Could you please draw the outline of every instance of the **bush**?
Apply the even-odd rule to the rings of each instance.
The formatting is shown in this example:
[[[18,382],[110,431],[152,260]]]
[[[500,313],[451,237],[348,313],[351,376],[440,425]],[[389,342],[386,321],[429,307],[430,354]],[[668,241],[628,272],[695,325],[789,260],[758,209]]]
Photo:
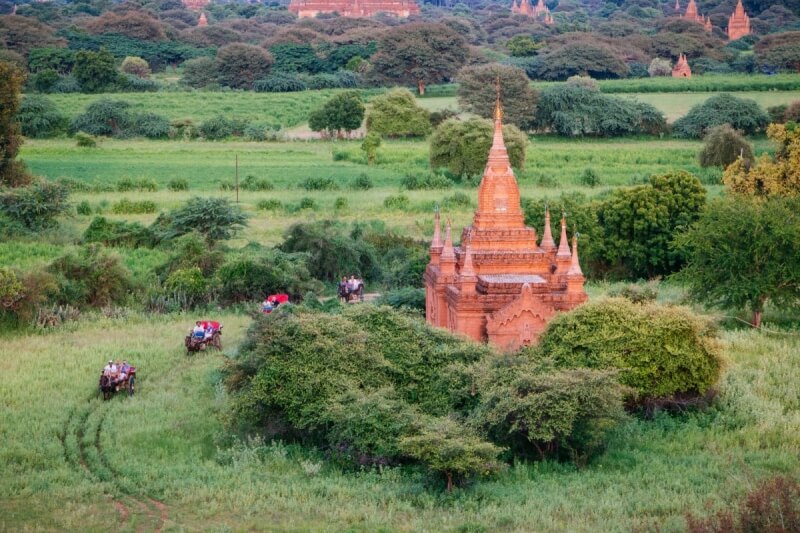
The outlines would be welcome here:
[[[257,178],[252,175],[248,175],[240,182],[240,189],[247,191],[269,191],[274,189],[274,185],[270,181],[265,178]]]
[[[315,191],[338,190],[338,185],[334,179],[329,177],[309,177],[300,183],[300,187],[309,191]]]
[[[600,185],[600,177],[594,169],[590,168],[586,168],[581,176],[580,181],[581,184],[586,186],[593,187]]]
[[[199,132],[206,140],[221,140],[231,136],[234,132],[234,123],[221,115],[217,116],[205,121],[199,126]]]
[[[309,89],[303,78],[296,74],[292,74],[283,72],[274,72],[268,76],[254,82],[253,86],[253,90],[257,92],[292,92],[303,91]]]
[[[35,95],[27,95],[21,102],[17,114],[17,119],[20,123],[22,134],[29,137],[38,138],[42,138],[54,136],[64,130],[67,124],[66,118],[60,113],[55,105],[52,101],[43,96]]]
[[[401,189],[412,190],[421,190],[448,189],[453,186],[453,182],[446,176],[434,173],[415,173],[407,174],[401,181]]]
[[[30,79],[30,83],[37,92],[46,93],[55,92],[53,88],[57,85],[61,78],[55,70],[51,69],[47,69],[33,75]]]
[[[140,78],[147,79],[151,76],[151,70],[149,64],[143,59],[139,57],[127,56],[122,62],[120,70],[124,73],[136,76]]]
[[[298,207],[300,210],[305,209],[316,210],[318,206],[316,201],[312,198],[308,197],[304,197],[299,200]]]
[[[144,113],[132,116],[129,134],[135,136],[140,136],[152,139],[164,139],[169,136],[171,127],[170,122],[167,118],[151,113]]]
[[[535,351],[538,356],[551,359],[558,368],[619,369],[621,383],[635,390],[634,402],[650,407],[664,400],[688,400],[702,398],[716,383],[721,373],[722,361],[714,327],[708,319],[694,314],[688,308],[659,306],[654,304],[635,304],[627,300],[617,298],[588,303],[568,313],[559,314],[548,325]]]
[[[619,288],[610,290],[607,294],[611,297],[617,297],[624,298],[638,304],[655,302],[658,295],[657,289],[652,285],[629,284]]]
[[[97,141],[96,137],[84,132],[80,131],[75,134],[76,146],[80,147],[95,148],[97,145]]]
[[[449,208],[470,207],[472,204],[470,197],[465,193],[461,192],[457,192],[443,199],[442,204],[445,207]]]
[[[181,294],[186,297],[188,306],[194,306],[206,300],[209,287],[209,284],[198,267],[173,270],[164,282],[164,288],[168,291]]]
[[[130,105],[125,101],[102,98],[89,104],[83,114],[80,114],[73,118],[70,127],[71,132],[84,132],[94,135],[102,135],[106,136],[119,135],[129,129],[131,122]]]
[[[741,157],[750,163],[753,161],[753,153],[750,144],[735,130],[728,124],[725,124],[712,128],[707,134],[704,139],[704,144],[703,148],[699,154],[699,162],[702,167],[726,167]]]
[[[124,246],[133,248],[137,248],[143,246],[149,246],[152,240],[152,233],[145,227],[138,223],[132,222],[109,220],[103,217],[95,217],[85,231],[83,235],[83,241],[86,243],[98,243],[107,246]]]
[[[437,127],[430,140],[430,168],[446,167],[454,176],[480,176],[486,165],[493,136],[493,123],[487,119],[473,118],[465,121],[449,120]],[[512,166],[519,169],[524,167],[526,146],[528,141],[527,136],[513,125],[505,125],[502,130]]]
[[[118,255],[111,254],[99,245],[84,246],[78,253],[69,253],[55,260],[48,268],[58,281],[57,303],[78,306],[90,305],[96,307],[103,307],[123,302],[131,286],[131,276]]]
[[[674,136],[688,138],[700,138],[711,128],[725,124],[730,124],[733,128],[746,134],[753,134],[764,130],[769,123],[769,117],[754,100],[735,97],[729,94],[719,94],[709,98],[704,102],[693,107],[688,114],[675,121],[673,125]]]
[[[282,209],[283,205],[279,200],[275,199],[267,199],[261,200],[256,204],[257,209],[261,210],[272,211]]]
[[[183,75],[180,82],[194,88],[203,88],[217,83],[217,73],[215,64],[213,59],[205,56],[194,58],[186,61],[182,64],[183,70]]]
[[[425,311],[425,289],[421,288],[413,288],[407,287],[405,288],[384,292],[376,302],[376,305],[386,305],[396,309],[404,308],[415,311],[423,315]]]
[[[800,122],[800,100],[796,100],[791,103],[786,109],[784,113],[782,122]]]
[[[262,48],[241,43],[235,43],[224,46],[218,50],[214,64],[220,84],[237,89],[252,89],[256,80],[263,79],[268,75],[274,61],[272,55]]]
[[[86,200],[82,200],[76,207],[76,211],[78,215],[88,216],[92,214],[93,210],[90,203]]]
[[[340,136],[344,132],[348,133],[359,128],[363,120],[365,108],[360,96],[356,91],[347,91],[334,96],[324,103],[322,107],[311,112],[308,118],[309,127],[314,131],[323,132],[329,136],[335,135]]]
[[[366,120],[367,131],[376,133],[384,137],[394,138],[399,137],[423,137],[428,135],[431,131],[430,117],[428,111],[418,106],[414,97],[407,89],[393,89],[371,100],[371,107]]]
[[[243,131],[243,135],[246,140],[255,141],[277,140],[279,138],[280,128],[274,125],[263,122],[256,122],[254,123],[247,124]]]
[[[651,62],[647,70],[648,74],[652,77],[663,76],[670,76],[672,71],[672,62],[668,59],[658,58],[654,58]]]
[[[247,224],[247,215],[237,206],[232,205],[227,199],[194,197],[183,206],[170,212],[164,219],[164,227],[161,231],[161,238],[170,239],[193,232],[203,235],[207,244],[211,246],[221,240],[226,240],[232,237]],[[159,219],[153,225],[159,226]]]
[[[398,195],[391,195],[385,198],[383,204],[385,208],[389,209],[406,210],[410,208],[410,200],[406,195],[400,194]]]
[[[216,283],[221,299],[225,302],[259,301],[269,294],[287,292],[293,299],[297,299],[310,291],[318,292],[322,290],[322,284],[311,277],[308,266],[308,255],[300,253],[286,253],[276,249],[263,250],[255,249],[233,257],[229,257],[216,273]]]
[[[132,191],[147,192],[154,192],[158,190],[158,185],[153,179],[143,178],[136,180],[126,177],[124,177],[116,184],[116,192],[128,192]]]
[[[534,455],[543,460],[548,458],[572,460],[579,467],[603,450],[609,434],[617,424],[625,419],[623,396],[628,390],[619,384],[616,372],[580,368],[560,370],[532,365],[528,360],[512,360],[497,363],[477,379],[481,403],[471,415],[471,424],[493,441],[509,447],[518,455]]]
[[[9,190],[0,194],[0,214],[5,215],[13,222],[21,225],[29,230],[36,231],[56,226],[56,218],[70,209],[68,201],[69,192],[68,188],[60,184],[44,181],[36,181],[30,185]]]
[[[369,190],[374,186],[372,181],[367,174],[362,173],[353,180],[351,184],[351,189],[356,190]]]
[[[147,200],[142,200],[132,201],[125,198],[114,203],[111,208],[111,212],[115,214],[142,214],[155,213],[157,210],[157,206],[153,201]]]
[[[188,179],[184,178],[171,178],[167,185],[168,190],[175,192],[182,191],[189,191],[189,183]]]
[[[334,209],[337,210],[342,210],[347,208],[348,206],[348,201],[347,197],[344,197],[340,196],[335,199],[334,204]]]

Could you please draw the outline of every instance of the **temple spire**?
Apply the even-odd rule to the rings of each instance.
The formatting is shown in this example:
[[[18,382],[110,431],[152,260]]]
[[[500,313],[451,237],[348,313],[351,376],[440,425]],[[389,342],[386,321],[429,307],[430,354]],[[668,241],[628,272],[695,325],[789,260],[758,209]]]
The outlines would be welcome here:
[[[571,264],[569,270],[567,271],[567,275],[572,276],[582,276],[583,274],[579,263],[577,243],[577,233],[573,234],[572,249],[572,253]]]
[[[435,210],[435,221],[433,237],[431,245],[431,248],[441,248],[442,246],[441,236],[440,221],[440,214],[438,205]]]
[[[443,249],[441,255],[441,262],[455,262],[456,258],[452,241],[451,232],[451,224],[449,218],[446,224],[445,239]]]
[[[556,246],[552,236],[551,224],[549,208],[545,207],[545,222],[542,241],[539,247],[548,252],[556,249]]]
[[[561,222],[561,232],[559,246],[557,254],[557,258],[568,258],[571,256],[567,234],[566,216],[563,212]]]
[[[475,277],[476,274],[474,268],[472,260],[472,255],[469,248],[468,242],[464,247],[464,262],[460,270],[461,276],[466,277]]]

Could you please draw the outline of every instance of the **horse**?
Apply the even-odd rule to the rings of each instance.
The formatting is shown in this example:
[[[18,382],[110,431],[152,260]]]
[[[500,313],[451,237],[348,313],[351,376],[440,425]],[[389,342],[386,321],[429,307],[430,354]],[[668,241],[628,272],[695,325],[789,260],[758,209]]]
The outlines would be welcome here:
[[[338,290],[338,294],[341,299],[345,302],[349,302],[355,298],[358,297],[359,300],[363,301],[363,290],[364,286],[363,283],[359,283],[357,289],[351,290],[345,285],[340,285]]]
[[[116,386],[112,377],[101,372],[99,383],[99,388],[103,395],[103,399],[106,400],[110,399],[114,392],[115,392]]]

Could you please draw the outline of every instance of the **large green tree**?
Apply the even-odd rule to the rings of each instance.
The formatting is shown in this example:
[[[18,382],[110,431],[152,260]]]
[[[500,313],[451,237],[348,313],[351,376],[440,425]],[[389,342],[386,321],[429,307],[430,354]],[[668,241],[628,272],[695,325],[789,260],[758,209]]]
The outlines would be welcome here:
[[[405,89],[394,89],[371,100],[371,107],[367,117],[366,126],[369,132],[377,133],[383,137],[420,137],[428,135],[431,130],[430,115],[428,111],[418,105],[412,93]]]
[[[447,120],[436,129],[430,140],[430,161],[433,168],[446,167],[454,174],[460,176],[480,176],[485,167],[492,142],[494,126],[492,122],[485,119],[474,118],[464,121],[453,119]],[[516,127],[512,125],[505,125],[502,130],[512,166],[519,169],[524,167],[527,136]]]
[[[464,67],[457,75],[458,87],[458,100],[460,108],[485,118],[492,118],[496,101],[496,84],[499,79],[500,93],[504,115],[504,121],[515,125],[524,130],[533,129],[538,93],[530,86],[530,81],[524,71],[516,67],[494,64]]]
[[[76,54],[75,63],[72,73],[84,92],[95,93],[103,92],[107,90],[116,83],[119,77],[115,64],[114,56],[103,47],[99,51],[95,52],[87,50],[81,50]]]
[[[247,215],[237,206],[230,203],[227,199],[219,198],[194,197],[183,206],[171,212],[165,217],[161,217],[153,224],[157,230],[160,225],[164,230],[162,236],[166,238],[174,238],[194,231],[205,237],[206,242],[211,248],[217,241],[229,239],[246,226],[247,222]]]
[[[763,67],[776,70],[783,70],[800,71],[800,31],[795,31],[775,34],[764,37],[755,47],[755,53],[759,64]]]
[[[752,313],[751,324],[760,328],[764,307],[767,302],[786,308],[797,308],[800,303],[800,197],[773,197],[762,199],[739,195],[712,201],[700,219],[675,240],[685,255],[687,264],[677,277],[687,284],[692,298],[709,306],[734,310],[749,309]]]
[[[538,58],[537,75],[543,79],[552,80],[565,80],[574,75],[590,76],[597,79],[614,78],[620,78],[628,75],[629,68],[625,61],[615,51],[601,43],[571,42],[542,54]]]
[[[348,91],[336,95],[331,98],[320,108],[312,112],[309,116],[309,126],[314,131],[325,131],[330,136],[336,135],[340,136],[343,131],[349,133],[359,128],[364,118],[365,108],[358,93],[354,91]]]
[[[19,132],[19,125],[16,117],[20,103],[20,91],[25,79],[24,74],[15,66],[9,63],[0,61],[0,184],[6,186],[19,186],[29,182],[30,178],[22,162],[15,160],[22,141]]]
[[[417,86],[420,94],[424,94],[426,84],[448,82],[466,62],[468,54],[466,43],[458,33],[449,27],[441,24],[421,23],[413,23],[396,27],[387,31],[378,43],[378,52],[372,57],[373,71],[375,76],[386,82]]]
[[[236,43],[221,48],[217,53],[215,64],[220,84],[233,88],[242,89],[251,89],[254,82],[267,76],[274,61],[273,56],[262,48],[246,44]]]

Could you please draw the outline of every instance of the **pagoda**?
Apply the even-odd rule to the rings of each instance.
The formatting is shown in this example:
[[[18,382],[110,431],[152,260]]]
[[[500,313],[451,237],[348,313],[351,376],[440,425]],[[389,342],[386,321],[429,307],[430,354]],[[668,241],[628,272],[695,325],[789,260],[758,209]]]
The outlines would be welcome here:
[[[414,15],[419,15],[420,11],[415,0],[291,0],[288,6],[288,10],[297,14],[299,18],[313,17],[320,13],[330,13],[337,12],[340,16],[352,18],[370,17],[382,12],[400,18],[404,18]]]
[[[685,54],[680,54],[679,58],[677,62],[672,71],[672,77],[681,78],[692,78],[692,73],[687,60]]]
[[[557,312],[571,309],[588,300],[578,257],[577,238],[573,237],[571,250],[567,236],[566,218],[562,215],[560,243],[557,248],[552,236],[549,212],[545,212],[545,228],[541,242],[537,244],[536,229],[525,226],[518,187],[504,142],[498,83],[498,94],[494,117],[493,141],[478,192],[478,206],[471,225],[462,230],[460,246],[453,246],[451,223],[446,224],[443,241],[438,210],[435,216],[434,234],[430,250],[430,260],[424,275],[426,291],[426,321],[433,325],[466,335],[477,341],[488,341],[503,350],[514,350],[522,346],[534,343]]]
[[[188,9],[193,10],[201,10],[205,8],[210,2],[210,0],[182,0],[183,5]]]
[[[699,12],[695,0],[689,0],[686,11],[681,18],[699,23],[703,25],[706,32],[711,32],[713,28],[709,17],[703,17]],[[676,0],[676,10],[679,9],[679,4]]]
[[[511,12],[514,14],[518,14],[533,18],[541,18],[544,23],[549,25],[554,23],[554,21],[548,7],[544,4],[544,0],[538,0],[537,5],[532,5],[529,0],[520,0],[519,4],[516,0],[512,0]]]
[[[739,0],[733,14],[730,16],[727,31],[728,37],[731,41],[739,39],[750,34],[751,34],[750,18],[745,11],[741,0]]]
[[[197,26],[199,27],[203,27],[208,26],[208,21],[206,16],[204,12],[201,12],[201,14],[199,18]]]

